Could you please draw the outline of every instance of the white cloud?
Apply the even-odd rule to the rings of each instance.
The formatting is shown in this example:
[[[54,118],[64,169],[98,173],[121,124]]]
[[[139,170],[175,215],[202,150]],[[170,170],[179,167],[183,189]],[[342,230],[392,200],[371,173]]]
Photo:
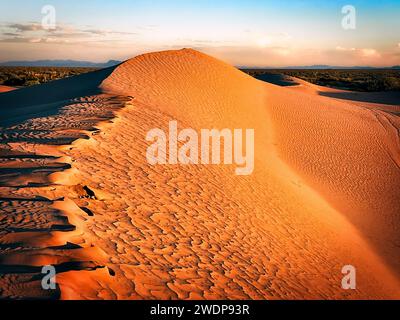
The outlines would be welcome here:
[[[289,48],[285,48],[281,47],[283,48],[273,48],[272,51],[274,54],[285,57],[286,56],[290,55],[291,53],[290,49]]]
[[[375,49],[371,48],[357,48],[351,47],[353,48],[347,48],[339,46],[338,46],[334,49],[337,51],[341,52],[352,53],[353,55],[358,56],[364,58],[377,58],[381,57],[380,53]]]
[[[255,33],[253,37],[255,42],[258,47],[265,48],[273,46],[278,46],[285,45],[291,38],[291,36],[287,33],[281,33],[261,34]]]
[[[42,39],[40,38],[34,38],[27,40],[28,42],[33,43],[37,43],[41,42]]]
[[[369,58],[372,57],[380,57],[380,54],[374,49],[369,48],[365,48],[360,50],[362,56],[365,57]]]
[[[258,39],[257,38],[257,42],[256,40],[258,46],[263,48],[267,47],[272,44],[272,42],[270,38],[268,37],[262,37]]]
[[[346,48],[339,46],[337,46],[336,49],[338,51],[354,51],[357,49],[353,48]]]

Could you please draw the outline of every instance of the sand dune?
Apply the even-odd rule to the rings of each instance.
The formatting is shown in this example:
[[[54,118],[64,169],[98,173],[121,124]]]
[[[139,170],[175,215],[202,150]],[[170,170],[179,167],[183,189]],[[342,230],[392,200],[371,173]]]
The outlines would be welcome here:
[[[109,69],[0,95],[1,136],[0,155],[0,296],[5,297],[36,297],[70,299],[247,299],[309,299],[400,298],[399,259],[400,165],[399,122],[394,113],[281,87],[255,80],[229,65],[196,51],[186,49],[142,55]],[[255,132],[255,169],[251,176],[236,176],[233,165],[149,165],[146,160],[146,133],[153,128],[167,129],[169,120],[177,120],[181,128],[253,128]],[[57,291],[45,291],[40,289],[40,267],[46,264],[57,265]],[[349,264],[357,268],[357,290],[341,289],[342,267]]]
[[[0,86],[0,93],[11,91],[16,89],[15,88],[7,86],[1,85]]]

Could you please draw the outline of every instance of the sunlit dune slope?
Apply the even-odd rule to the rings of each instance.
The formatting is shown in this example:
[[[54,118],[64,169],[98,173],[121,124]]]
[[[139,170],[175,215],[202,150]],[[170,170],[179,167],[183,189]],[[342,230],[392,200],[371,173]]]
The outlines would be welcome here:
[[[8,153],[25,151],[55,153],[62,164],[68,159],[69,167],[54,168],[34,186],[28,184],[33,175],[6,178],[2,192],[10,199],[2,206],[18,208],[17,214],[26,215],[24,207],[15,203],[17,197],[40,196],[48,199],[46,215],[41,217],[40,204],[35,203],[36,219],[46,222],[52,210],[65,216],[76,229],[33,232],[29,241],[19,236],[7,234],[0,238],[2,244],[17,242],[42,247],[46,259],[27,250],[17,260],[18,250],[2,253],[0,264],[5,265],[25,264],[31,267],[51,260],[63,266],[57,276],[60,298],[161,299],[229,299],[370,298],[400,298],[400,288],[395,261],[399,258],[397,229],[398,221],[398,138],[395,134],[396,122],[385,113],[345,104],[332,99],[292,91],[253,79],[231,66],[194,50],[185,49],[147,54],[128,60],[97,79],[100,94],[76,92],[73,105],[64,104],[62,117],[55,115],[28,120],[41,127],[59,118],[65,129],[55,126],[50,134],[54,139],[78,120],[84,124],[86,107],[93,111],[89,119],[99,122],[94,133],[78,126],[67,142],[50,150],[43,139],[32,148],[32,140],[24,144],[16,142],[6,149]],[[177,120],[179,128],[255,129],[255,171],[249,176],[235,176],[235,165],[149,165],[146,159],[146,133],[153,128],[160,128],[167,132],[169,120]],[[342,267],[351,264],[357,269],[357,290],[341,289]],[[114,105],[115,119],[109,122],[111,115],[97,115]],[[78,86],[78,81],[71,77],[64,85]],[[14,291],[9,279],[13,273],[9,270],[4,280]],[[53,248],[68,244],[60,253]],[[27,187],[18,190],[16,180]]]
[[[273,120],[276,138],[280,141],[278,149],[284,160],[334,207],[340,211],[386,259],[396,271],[400,270],[399,258],[400,252],[398,245],[400,241],[399,225],[400,211],[400,143],[399,133],[400,123],[397,113],[400,107],[368,104],[364,108],[363,103],[356,101],[349,103],[316,95],[302,94],[291,90],[284,91],[271,87],[268,92],[270,100],[270,114]]]
[[[15,88],[7,86],[1,85],[0,86],[0,93],[11,91],[16,89]]]
[[[320,180],[321,184],[315,186],[315,190],[330,200],[335,200],[331,204],[340,209],[341,213],[364,231],[374,241],[384,240],[382,248],[389,246],[389,253],[393,251],[399,242],[400,196],[398,190],[400,186],[400,146],[398,129],[398,116],[376,110],[368,110],[321,97],[311,97],[290,92],[279,87],[257,82],[227,65],[194,51],[182,51],[139,57],[127,62],[111,74],[103,84],[103,88],[135,96],[140,102],[163,111],[177,119],[186,120],[198,128],[254,128],[257,133],[256,157],[263,162],[273,151],[270,144],[273,136],[279,152],[286,155],[289,164],[297,164],[295,168],[305,178]],[[183,63],[190,59],[178,59],[181,54],[191,58],[191,68]],[[302,86],[312,89],[322,91],[321,87],[306,83]],[[324,92],[335,92],[340,90],[326,88]],[[256,168],[263,170],[267,166],[263,163]],[[146,92],[146,88],[151,88],[151,95]],[[393,255],[394,260],[398,260],[398,255]],[[272,123],[266,123],[272,117]],[[330,184],[330,190],[325,189]],[[156,65],[151,68],[148,64]],[[210,97],[214,92],[216,96]]]

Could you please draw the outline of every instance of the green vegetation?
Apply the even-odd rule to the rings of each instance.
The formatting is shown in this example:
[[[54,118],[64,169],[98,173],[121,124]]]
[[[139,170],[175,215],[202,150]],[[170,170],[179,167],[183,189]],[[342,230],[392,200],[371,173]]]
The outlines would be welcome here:
[[[76,75],[96,70],[95,68],[79,68],[57,67],[0,67],[0,85],[3,85],[15,87],[23,87],[35,85]]]
[[[400,91],[400,69],[313,69],[244,69],[243,71],[256,78],[262,78],[262,75],[269,74],[280,74],[299,78],[318,85],[363,92],[384,91]]]

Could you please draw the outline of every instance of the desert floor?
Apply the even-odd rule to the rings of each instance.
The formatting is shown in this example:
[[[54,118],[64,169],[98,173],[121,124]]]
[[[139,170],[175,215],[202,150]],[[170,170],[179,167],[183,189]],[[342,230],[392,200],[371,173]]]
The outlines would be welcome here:
[[[298,80],[298,86],[281,87],[254,79],[231,66],[194,50],[185,49],[141,55],[115,67],[41,85],[0,93],[0,297],[5,298],[127,299],[364,299],[400,299],[400,107],[397,103],[377,104],[376,97],[320,87]],[[235,165],[151,165],[146,161],[146,133],[153,128],[167,129],[169,120],[177,120],[180,128],[253,128],[255,132],[255,170],[250,176],[238,176],[234,174]],[[43,290],[41,268],[48,263],[57,267],[57,290]],[[341,286],[343,265],[353,265],[357,271],[357,290],[344,290]]]

